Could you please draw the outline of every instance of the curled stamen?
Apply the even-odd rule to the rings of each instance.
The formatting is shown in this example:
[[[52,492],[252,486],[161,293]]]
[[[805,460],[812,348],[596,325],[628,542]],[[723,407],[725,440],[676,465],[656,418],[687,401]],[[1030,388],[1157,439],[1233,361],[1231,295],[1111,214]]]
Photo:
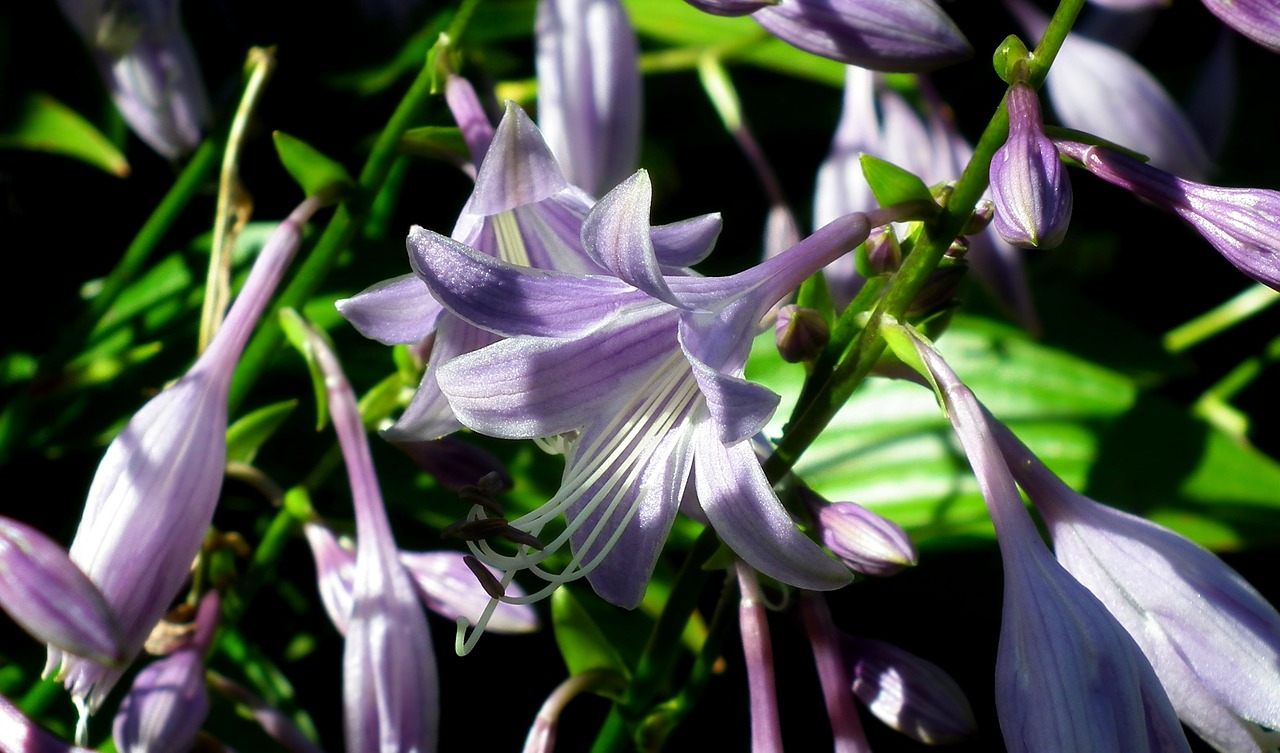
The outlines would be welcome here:
[[[476,577],[482,588],[495,600],[501,600],[505,595],[504,585],[475,557],[471,555],[465,555],[463,561]]]

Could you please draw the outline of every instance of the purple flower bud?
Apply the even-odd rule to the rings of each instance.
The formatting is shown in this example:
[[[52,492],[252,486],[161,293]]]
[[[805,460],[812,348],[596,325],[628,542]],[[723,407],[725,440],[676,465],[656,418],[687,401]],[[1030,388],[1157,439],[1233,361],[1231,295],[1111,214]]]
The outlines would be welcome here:
[[[972,55],[972,47],[955,24],[942,9],[930,0],[781,0],[752,14],[752,18],[773,35],[802,50],[833,60],[876,70],[908,72],[924,72],[965,60]]]
[[[829,340],[830,330],[826,318],[815,310],[788,304],[779,310],[775,324],[775,338],[778,349],[783,359],[791,363],[796,363],[813,360],[820,354]]]
[[[0,696],[0,751],[13,751],[17,753],[94,753],[92,750],[75,746],[61,740],[30,720],[7,698]]]
[[[177,158],[197,147],[210,118],[208,99],[191,45],[180,25],[176,0],[153,0],[107,3],[96,0],[59,0],[60,7],[90,50],[114,102],[131,129],[153,149],[168,159]]]
[[[1077,160],[1093,174],[1176,214],[1189,223],[1221,254],[1244,274],[1275,289],[1280,289],[1280,191],[1266,189],[1222,187],[1203,184],[1180,178],[1108,149],[1071,142],[1061,142],[1059,146],[1065,154]]]
[[[1224,23],[1260,45],[1274,52],[1280,52],[1280,6],[1272,0],[1203,0],[1205,6]]]
[[[895,574],[905,568],[917,564],[918,556],[913,543],[901,526],[853,502],[838,502],[823,506],[818,513],[818,524],[821,529],[823,542],[851,569],[865,574],[883,577]]]
[[[642,117],[642,92],[636,37],[620,0],[540,0],[536,21],[539,126],[570,183],[600,197],[634,172],[639,152]]]
[[[1007,98],[1010,125],[1008,139],[993,157],[990,168],[990,186],[995,209],[994,225],[1000,236],[1013,245],[1025,248],[1051,248],[1060,244],[1068,228],[1072,211],[1072,191],[1067,169],[1061,164],[1055,144],[1044,134],[1038,95],[1029,85],[1019,82],[1009,88]]]
[[[902,251],[896,235],[891,226],[881,226],[873,229],[864,245],[867,271],[873,274],[889,274],[896,271],[900,267],[902,259]]]
[[[211,345],[182,378],[142,407],[108,448],[92,482],[82,519],[70,549],[70,557],[93,580],[120,621],[126,660],[136,656],[154,625],[162,618],[187,577],[210,524],[221,487],[226,456],[227,398],[231,377],[244,346],[300,242],[303,222],[321,205],[321,198],[306,199],[275,231],[260,252],[249,277]],[[124,666],[109,666],[79,658],[51,644],[45,672],[56,671],[73,695],[87,699],[89,711],[95,710],[124,672]]]
[[[763,8],[776,4],[777,0],[686,0],[689,4],[698,9],[709,14],[728,17],[738,17],[751,14]]]
[[[853,663],[853,692],[875,716],[892,728],[917,741],[931,745],[955,743],[973,735],[978,727],[972,709],[962,689],[950,675],[936,665],[889,643],[847,636],[840,642],[844,653]]]
[[[1047,524],[1059,563],[1101,600],[1141,647],[1162,682],[1179,717],[1219,751],[1274,750],[1280,743],[1280,613],[1237,573],[1205,548],[1156,524],[1094,502],[1067,487],[1006,429],[996,433],[1001,449],[1016,478]]]
[[[119,753],[149,753],[153,751],[181,751],[190,750],[209,711],[209,698],[205,683],[204,656],[217,625],[221,602],[216,592],[209,592],[202,600],[196,617],[194,638],[191,643],[169,655],[150,664],[138,673],[113,722],[113,738]]]
[[[71,560],[63,548],[36,529],[6,517],[0,517],[0,606],[25,630],[39,641],[53,645],[66,652],[106,664],[123,662],[124,650],[119,626],[115,616],[99,590]]]
[[[317,572],[318,591],[327,614],[339,633],[345,635],[352,607],[351,594],[355,562],[355,554],[341,543],[329,528],[318,523],[306,522],[304,526],[304,534],[311,549]]]

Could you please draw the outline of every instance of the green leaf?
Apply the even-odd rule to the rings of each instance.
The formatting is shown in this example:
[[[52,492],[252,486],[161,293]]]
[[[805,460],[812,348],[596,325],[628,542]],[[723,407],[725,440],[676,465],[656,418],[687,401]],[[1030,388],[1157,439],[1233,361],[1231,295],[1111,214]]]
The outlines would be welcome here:
[[[341,164],[329,158],[303,141],[280,131],[274,131],[273,138],[280,160],[293,179],[301,186],[306,196],[310,197],[328,191],[344,190],[354,186],[355,182]]]
[[[311,337],[324,335],[313,329],[304,317],[291,308],[284,308],[279,313],[281,327],[288,340],[303,357],[310,373],[317,410],[317,431],[323,429],[328,419],[327,391],[325,383],[325,376],[315,355],[311,343]]]
[[[613,671],[624,677],[630,677],[630,671],[605,634],[569,589],[561,587],[554,592],[551,599],[551,613],[556,642],[571,676],[598,669]]]
[[[470,159],[469,149],[461,133],[461,129],[455,126],[426,126],[407,130],[401,138],[400,148],[403,153],[439,159]]]
[[[286,400],[260,408],[242,417],[227,428],[227,456],[228,462],[252,463],[258,450],[280,427],[297,406],[297,400]]]
[[[933,201],[932,195],[928,187],[919,177],[904,169],[886,161],[867,154],[862,154],[860,159],[863,172],[873,193],[880,204],[887,207],[911,201]]]
[[[5,124],[0,136],[0,148],[5,148],[47,152],[77,159],[116,176],[125,177],[131,170],[125,156],[89,122],[57,100],[45,94],[36,93],[27,95],[18,105],[15,116]]]

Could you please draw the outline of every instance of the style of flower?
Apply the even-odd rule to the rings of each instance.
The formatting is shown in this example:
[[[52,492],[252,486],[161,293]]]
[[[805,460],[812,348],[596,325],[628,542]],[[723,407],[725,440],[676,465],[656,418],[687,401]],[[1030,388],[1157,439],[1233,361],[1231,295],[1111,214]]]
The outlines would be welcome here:
[[[913,332],[901,327],[896,336],[908,338],[916,359],[935,388],[976,477],[996,529],[1005,575],[1003,616],[997,663],[996,706],[1007,748],[1014,753],[1176,751],[1190,750],[1164,688],[1136,643],[1099,600],[1067,572],[1050,554],[1026,509],[980,403],[931,346]]]
[[[1038,95],[1027,83],[1017,82],[1010,86],[1007,96],[1009,127],[1008,140],[994,153],[990,168],[990,189],[995,208],[994,226],[1002,238],[1013,245],[1025,248],[1052,248],[1060,244],[1070,223],[1073,200],[1069,176],[1054,144],[1044,133]]]
[[[1058,144],[1059,149],[1097,177],[1119,186],[1179,216],[1193,227],[1223,256],[1239,270],[1255,280],[1275,289],[1280,289],[1280,191],[1267,189],[1220,187],[1199,183],[1173,175],[1106,148],[1061,140]]]
[[[438,234],[414,227],[408,239],[411,264],[443,306],[470,323],[508,338],[444,364],[437,379],[458,418],[472,430],[498,437],[525,438],[572,435],[561,490],[543,506],[509,525],[534,537],[561,514],[569,521],[564,532],[538,550],[522,545],[516,555],[503,555],[486,541],[470,542],[477,557],[504,572],[504,584],[519,570],[530,570],[549,585],[518,601],[540,599],[563,582],[587,576],[601,597],[626,608],[638,604],[692,472],[699,505],[723,540],[748,564],[775,579],[813,590],[832,589],[850,581],[850,572],[801,533],[769,487],[749,440],[763,427],[780,398],[741,377],[748,351],[763,314],[813,272],[864,240],[870,226],[866,215],[852,215],[828,225],[792,249],[744,273],[721,279],[665,274],[654,252],[649,229],[650,187],[642,170],[599,201],[583,225],[583,247],[609,275],[577,275],[512,266]],[[569,566],[557,574],[540,565],[569,542],[574,553]],[[477,505],[470,519],[487,517]]]
[[[1075,492],[1051,472],[1009,430],[997,425],[995,437],[1011,471],[1046,523],[1058,561],[1111,611],[1142,649],[1158,675],[1182,721],[1219,751],[1259,753],[1280,748],[1280,613],[1228,565],[1205,548],[1150,521],[1104,506]]]
[[[247,341],[301,241],[303,224],[326,200],[318,196],[305,200],[273,233],[261,251],[242,290],[209,347],[183,377],[143,406],[108,447],[91,484],[82,519],[70,548],[70,557],[100,589],[107,603],[120,620],[125,660],[135,658],[154,625],[160,620],[186,580],[209,527],[220,492],[226,459],[227,399],[232,374]],[[76,656],[50,644],[45,673],[55,673],[76,698],[87,701],[88,711],[94,712],[126,669],[124,664],[107,665]]]

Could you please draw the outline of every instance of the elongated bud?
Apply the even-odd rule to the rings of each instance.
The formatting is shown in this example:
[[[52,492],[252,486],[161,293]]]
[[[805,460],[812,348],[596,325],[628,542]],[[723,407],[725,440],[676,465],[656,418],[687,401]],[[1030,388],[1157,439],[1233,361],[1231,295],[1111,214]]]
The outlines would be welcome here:
[[[954,743],[973,735],[978,728],[970,703],[957,682],[947,673],[936,665],[889,643],[846,636],[841,643],[845,655],[853,664],[853,693],[884,723],[912,739],[931,745]]]
[[[818,514],[818,523],[821,529],[823,542],[851,569],[865,574],[882,577],[895,574],[905,568],[917,564],[918,556],[913,543],[901,526],[853,502],[836,502],[822,507]]]
[[[37,530],[10,518],[0,517],[0,606],[25,630],[39,641],[55,646],[68,653],[110,665],[124,660],[125,651],[117,619],[99,590],[71,560],[63,548]]]
[[[1002,238],[1013,245],[1025,248],[1051,248],[1060,244],[1070,222],[1073,201],[1069,176],[1059,157],[1054,143],[1044,134],[1038,95],[1028,84],[1018,82],[1009,87],[1007,102],[1010,123],[1008,140],[994,155],[990,169],[991,192],[995,207],[994,227]]]
[[[829,340],[830,330],[825,317],[815,310],[789,304],[780,308],[775,324],[775,339],[779,352],[784,360],[793,363],[813,360],[821,353]]]

